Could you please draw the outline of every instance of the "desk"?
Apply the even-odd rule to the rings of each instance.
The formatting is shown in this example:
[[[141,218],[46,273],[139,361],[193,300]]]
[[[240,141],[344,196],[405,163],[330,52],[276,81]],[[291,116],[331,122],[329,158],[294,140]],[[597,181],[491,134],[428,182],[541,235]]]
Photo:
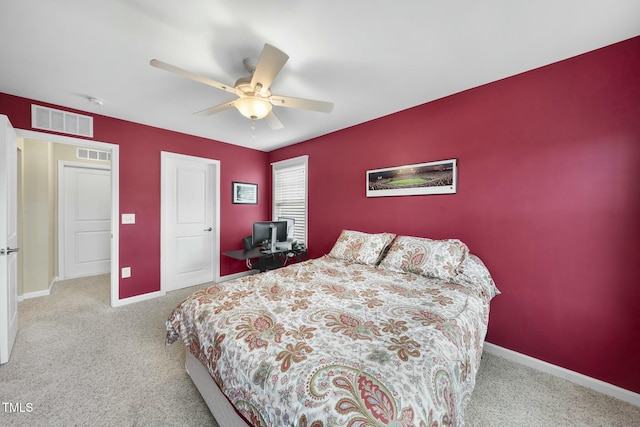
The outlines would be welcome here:
[[[238,260],[245,260],[249,269],[257,269],[262,272],[283,267],[287,263],[290,258],[295,258],[296,261],[300,261],[307,258],[307,249],[297,249],[277,251],[272,253],[263,253],[261,247],[258,247],[247,250],[243,249],[225,252],[222,254]],[[257,260],[255,262],[251,260]]]

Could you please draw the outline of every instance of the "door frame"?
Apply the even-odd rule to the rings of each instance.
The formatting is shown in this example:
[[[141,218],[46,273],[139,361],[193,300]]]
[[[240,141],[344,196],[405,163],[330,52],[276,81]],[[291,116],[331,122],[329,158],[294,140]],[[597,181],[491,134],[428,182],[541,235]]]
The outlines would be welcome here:
[[[115,307],[121,305],[119,298],[119,146],[115,144],[60,135],[42,132],[21,129],[15,128],[18,138],[22,138],[77,146],[82,146],[110,151],[111,155],[111,258],[110,281],[110,306]]]
[[[63,177],[64,171],[66,167],[87,169],[94,169],[111,172],[111,167],[106,165],[102,165],[94,163],[87,163],[63,160],[59,160],[58,163],[58,178],[57,182],[58,200],[58,210],[57,208],[58,219],[58,277],[63,280],[66,278],[65,271],[66,250],[65,249],[65,234],[64,232],[66,223],[65,213],[66,203],[61,203],[66,195],[66,189]]]
[[[160,262],[161,266],[160,289],[162,293],[166,292],[167,269],[166,264],[171,261],[167,259],[167,245],[170,244],[167,234],[165,225],[166,215],[165,211],[169,206],[166,199],[166,190],[164,184],[167,168],[166,162],[168,158],[191,160],[213,165],[214,171],[214,191],[213,204],[214,220],[213,265],[214,275],[213,279],[216,283],[220,281],[220,171],[221,161],[214,159],[164,151],[161,151],[161,205],[160,209],[161,223],[161,247]]]

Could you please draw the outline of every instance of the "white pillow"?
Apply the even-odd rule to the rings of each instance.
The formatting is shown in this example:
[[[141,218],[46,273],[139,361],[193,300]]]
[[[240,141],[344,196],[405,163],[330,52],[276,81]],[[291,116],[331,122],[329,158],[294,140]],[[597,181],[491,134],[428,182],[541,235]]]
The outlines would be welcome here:
[[[411,273],[448,280],[452,280],[459,272],[460,265],[469,252],[467,246],[458,239],[440,240],[408,236],[397,236],[384,258],[380,263],[380,268],[401,272]]]
[[[372,234],[349,230],[343,230],[329,254],[333,258],[340,259],[351,262],[369,265],[376,265],[380,260],[385,250],[395,237],[395,234],[389,233],[384,233]]]

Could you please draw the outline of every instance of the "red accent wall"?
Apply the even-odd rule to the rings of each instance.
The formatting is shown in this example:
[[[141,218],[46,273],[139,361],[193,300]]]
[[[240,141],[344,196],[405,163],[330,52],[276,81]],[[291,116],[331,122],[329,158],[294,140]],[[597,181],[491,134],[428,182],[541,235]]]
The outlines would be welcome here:
[[[220,242],[221,252],[242,248],[241,239],[251,233],[251,225],[253,221],[270,218],[269,195],[270,188],[268,154],[264,152],[139,124],[98,115],[0,93],[0,114],[7,115],[15,128],[31,130],[31,111],[31,103],[94,116],[94,140],[118,144],[120,153],[120,213],[136,213],[136,225],[120,225],[120,267],[131,266],[132,278],[120,279],[119,298],[126,298],[160,290],[160,151],[166,151],[220,160]],[[231,181],[258,183],[258,205],[234,205],[231,201]],[[226,275],[247,270],[244,262],[220,255],[220,275]]]
[[[487,263],[502,294],[493,300],[487,341],[636,392],[640,392],[640,364],[636,361],[640,348],[640,172],[640,36],[627,41],[455,95],[270,153],[269,162],[309,154],[309,251],[313,258],[328,252],[342,228],[374,232],[386,231],[435,238],[459,238]],[[458,193],[446,195],[365,198],[365,170],[452,158],[458,158]]]

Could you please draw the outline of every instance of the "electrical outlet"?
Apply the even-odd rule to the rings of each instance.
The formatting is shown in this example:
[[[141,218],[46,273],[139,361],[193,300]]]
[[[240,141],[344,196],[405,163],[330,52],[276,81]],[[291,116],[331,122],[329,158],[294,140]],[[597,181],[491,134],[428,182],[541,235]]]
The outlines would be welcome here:
[[[123,269],[122,267],[122,272],[121,274],[122,278],[127,278],[131,277],[131,267],[124,267]]]

